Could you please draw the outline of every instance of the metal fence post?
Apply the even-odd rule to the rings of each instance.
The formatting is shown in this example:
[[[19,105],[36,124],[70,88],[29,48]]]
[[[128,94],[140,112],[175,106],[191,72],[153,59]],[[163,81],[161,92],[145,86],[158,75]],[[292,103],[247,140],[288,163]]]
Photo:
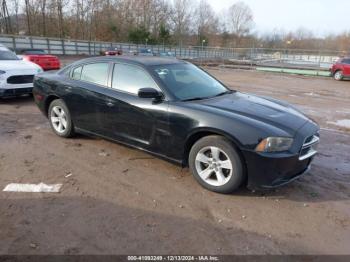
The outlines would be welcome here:
[[[14,36],[12,36],[12,41],[14,52],[16,49],[16,40]]]
[[[61,40],[62,52],[64,56],[66,54],[65,49],[64,39]]]
[[[88,45],[89,55],[91,55],[91,43],[92,42],[88,41]]]
[[[78,47],[77,42],[76,40],[75,43],[75,47],[76,55],[79,55]]]
[[[33,45],[33,41],[32,37],[29,37],[30,45],[32,49],[34,48]]]
[[[46,38],[47,48],[49,54],[51,54],[51,51],[49,38]]]

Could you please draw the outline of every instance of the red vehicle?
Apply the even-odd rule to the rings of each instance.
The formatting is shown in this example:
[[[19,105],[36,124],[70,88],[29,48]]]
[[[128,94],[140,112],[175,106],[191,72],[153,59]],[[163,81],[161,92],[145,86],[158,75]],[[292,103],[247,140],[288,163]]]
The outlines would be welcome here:
[[[117,56],[122,55],[122,50],[117,49],[117,48],[112,47],[110,48],[105,51],[105,55],[108,56]]]
[[[22,50],[17,50],[17,54],[25,60],[32,62],[40,66],[44,70],[57,70],[61,67],[59,58],[56,56],[47,54],[44,50],[40,49],[20,49]]]
[[[345,78],[350,78],[350,57],[346,57],[348,58],[341,58],[334,64],[333,65],[331,69],[332,76],[333,76],[335,80],[339,81],[344,79]]]

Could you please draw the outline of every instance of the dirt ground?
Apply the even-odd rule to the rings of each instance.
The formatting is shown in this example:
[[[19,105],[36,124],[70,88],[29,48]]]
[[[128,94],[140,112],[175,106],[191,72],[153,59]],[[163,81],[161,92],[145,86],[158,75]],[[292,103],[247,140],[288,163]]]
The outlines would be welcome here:
[[[350,254],[350,130],[335,124],[339,120],[350,119],[350,81],[336,82],[330,79],[318,77],[305,77],[247,71],[219,69],[210,72],[235,89],[286,100],[294,104],[320,123],[322,129],[320,151],[309,174],[287,186],[268,192],[253,192],[243,189],[232,195],[220,195],[205,190],[198,185],[187,170],[151,156],[145,153],[103,140],[81,136],[66,140],[58,137],[51,131],[47,120],[36,107],[31,98],[19,98],[0,101],[0,189],[11,183],[63,183],[60,194],[36,193],[12,193],[0,192],[0,254],[214,254]]]

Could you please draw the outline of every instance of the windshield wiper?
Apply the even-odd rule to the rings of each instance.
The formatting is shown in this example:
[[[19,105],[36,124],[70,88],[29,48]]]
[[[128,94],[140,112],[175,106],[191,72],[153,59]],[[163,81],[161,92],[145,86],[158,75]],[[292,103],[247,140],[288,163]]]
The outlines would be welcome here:
[[[208,99],[208,97],[194,97],[196,98],[192,98],[181,100],[184,102],[188,101],[192,101],[201,100]]]
[[[232,93],[234,91],[230,90],[227,90],[227,91],[220,93],[214,96],[215,97],[221,96]]]
[[[187,101],[191,101],[202,100],[209,99],[215,97],[221,96],[227,94],[229,94],[233,92],[232,90],[227,90],[227,91],[220,93],[214,96],[206,97],[197,97],[181,100],[185,102]]]

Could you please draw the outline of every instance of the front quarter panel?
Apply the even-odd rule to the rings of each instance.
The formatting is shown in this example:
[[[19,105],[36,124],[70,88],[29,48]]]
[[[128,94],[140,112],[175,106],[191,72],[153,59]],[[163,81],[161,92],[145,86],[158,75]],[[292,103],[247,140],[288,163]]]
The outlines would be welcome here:
[[[207,132],[222,135],[230,139],[236,146],[242,150],[253,150],[262,139],[272,135],[287,136],[290,135],[279,129],[259,121],[242,116],[229,114],[218,114],[213,110],[203,110],[203,108],[182,102],[171,102],[169,105],[169,123],[170,143],[173,148],[169,151],[170,157],[177,159],[183,159],[185,152],[186,141],[193,135],[200,132]]]

